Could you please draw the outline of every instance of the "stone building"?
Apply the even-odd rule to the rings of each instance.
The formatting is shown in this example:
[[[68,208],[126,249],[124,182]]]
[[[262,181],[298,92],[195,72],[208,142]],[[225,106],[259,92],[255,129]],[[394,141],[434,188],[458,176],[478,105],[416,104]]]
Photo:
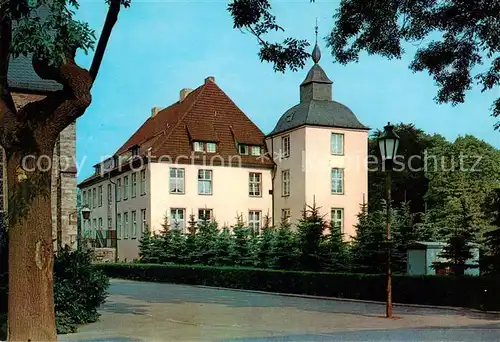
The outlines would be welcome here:
[[[90,219],[83,222],[83,230],[105,247],[116,246],[118,260],[130,260],[138,258],[140,234],[147,228],[155,232],[160,231],[166,217],[172,228],[185,232],[190,220],[213,219],[218,222],[220,227],[234,225],[239,218],[249,227],[256,230],[261,229],[267,216],[277,226],[281,220],[288,220],[294,225],[301,216],[305,205],[316,203],[327,221],[331,220],[347,239],[355,233],[354,227],[362,202],[367,200],[367,158],[368,130],[346,106],[332,100],[332,82],[319,65],[320,51],[316,44],[313,54],[313,65],[300,87],[300,103],[281,116],[272,132],[267,136],[248,118],[216,83],[214,77],[208,77],[197,89],[181,89],[179,100],[164,109],[153,107],[151,115],[111,158],[95,166],[95,173],[79,184],[84,204],[91,208]]]
[[[56,247],[66,245],[76,246],[76,227],[77,223],[76,200],[77,193],[76,144],[76,124],[74,123],[62,131],[55,146],[52,168],[52,215],[53,235]],[[8,74],[9,88],[17,108],[21,108],[29,103],[42,99],[49,94],[61,89],[61,85],[56,82],[39,78],[34,71],[30,59],[22,56],[11,61]],[[2,164],[2,191],[0,198],[2,202],[1,208],[7,208],[6,195],[5,168]],[[2,150],[2,163],[5,156]]]

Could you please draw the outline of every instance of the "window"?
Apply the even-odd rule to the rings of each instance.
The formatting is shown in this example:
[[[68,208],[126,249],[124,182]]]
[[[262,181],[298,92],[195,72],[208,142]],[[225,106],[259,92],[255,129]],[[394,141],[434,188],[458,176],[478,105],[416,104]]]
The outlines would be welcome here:
[[[261,212],[259,211],[249,211],[248,221],[248,225],[250,229],[254,232],[259,232],[261,227]]]
[[[253,172],[249,173],[249,196],[256,197],[260,197],[261,195],[261,173],[251,173]]]
[[[146,209],[142,209],[141,212],[141,233],[144,233],[146,230],[146,226],[147,222],[146,217]]]
[[[183,194],[184,192],[184,182],[185,169],[183,168],[170,168],[170,192],[172,193],[179,194]]]
[[[261,154],[261,147],[259,146],[252,146],[251,149],[251,155],[254,156],[260,156]]]
[[[102,194],[103,190],[102,186],[101,184],[98,188],[98,206],[101,207],[102,207],[103,197],[103,192]]]
[[[344,153],[344,135],[342,134],[336,133],[332,133],[331,136],[331,154],[343,155]]]
[[[343,188],[343,179],[344,173],[343,175],[344,170],[339,168],[333,168],[331,172],[331,193],[334,194],[343,194],[344,189]]]
[[[99,230],[101,230],[102,232],[103,228],[103,219],[101,218],[98,219],[99,225]]]
[[[95,217],[92,221],[92,231],[90,232],[90,236],[93,237],[95,236],[95,233],[97,229],[97,221]]]
[[[126,200],[128,199],[128,192],[129,184],[129,180],[128,176],[125,176],[123,182],[123,199]]]
[[[216,143],[212,142],[210,142],[206,144],[206,149],[208,153],[215,153],[216,151]]]
[[[332,208],[331,211],[331,220],[332,228],[334,228],[338,229],[342,234],[344,231],[344,209],[342,208]]]
[[[82,197],[83,205],[87,205],[88,204],[87,202],[87,198],[86,196],[87,194],[85,190],[82,192]]]
[[[170,212],[171,225],[172,229],[177,229],[183,231],[185,226],[185,222],[184,209],[178,208],[172,208]]]
[[[124,237],[126,240],[129,236],[129,219],[128,212],[126,212],[122,215],[124,215],[123,229],[124,233]]]
[[[131,196],[132,198],[136,197],[137,193],[137,174],[138,173],[134,172],[131,177],[132,177],[131,184]]]
[[[240,144],[239,145],[239,153],[242,155],[248,155],[249,153],[248,149],[248,145]]]
[[[146,193],[146,170],[142,170],[140,171],[141,183],[141,195],[145,195]]]
[[[208,221],[212,219],[212,209],[199,209],[198,212],[198,220],[206,220]]]
[[[283,170],[282,173],[282,196],[289,196],[290,194],[290,171],[288,170]]]
[[[193,148],[195,152],[203,152],[204,150],[204,143],[202,142],[195,141],[193,144]]]
[[[282,209],[281,218],[282,222],[289,223],[290,223],[290,217],[291,217],[290,213],[290,209]]]
[[[96,208],[97,203],[97,199],[96,188],[93,188],[92,191],[92,202],[93,208]]]
[[[109,184],[107,186],[107,192],[108,204],[111,204],[112,202],[112,186],[113,185]]]
[[[122,222],[121,218],[121,214],[117,214],[116,216],[117,228],[117,236],[118,238],[122,238],[123,237]]]
[[[112,227],[112,219],[110,216],[108,219],[108,230],[113,230]]]
[[[198,171],[198,193],[201,194],[211,195],[212,193],[212,170],[204,170],[202,169]]]
[[[121,179],[117,179],[116,188],[117,193],[116,194],[116,201],[120,201],[121,199]]]
[[[290,153],[290,139],[289,135],[285,135],[287,136],[282,137],[282,141],[281,152],[283,158],[289,157]]]
[[[132,238],[136,238],[137,236],[137,213],[136,211],[132,211],[131,214],[132,218],[131,216],[132,223],[131,221],[132,226],[131,233]]]

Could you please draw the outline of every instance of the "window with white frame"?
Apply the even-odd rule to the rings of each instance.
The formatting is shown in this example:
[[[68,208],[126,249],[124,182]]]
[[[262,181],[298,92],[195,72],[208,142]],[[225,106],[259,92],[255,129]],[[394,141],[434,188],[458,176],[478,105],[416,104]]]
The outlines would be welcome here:
[[[102,232],[103,228],[103,219],[101,218],[98,219],[99,226],[99,230],[101,230]]]
[[[110,217],[108,217],[108,230],[113,230],[112,227],[112,218]]]
[[[244,144],[239,144],[239,153],[242,155],[248,155],[249,153],[249,146]]]
[[[87,204],[89,208],[92,208],[92,199],[91,195],[92,191],[90,188],[87,193]]]
[[[198,192],[199,194],[210,195],[212,194],[212,170],[209,170],[202,169],[198,170]]]
[[[331,193],[334,194],[343,194],[344,192],[344,170],[340,168],[332,168],[331,173]]]
[[[121,179],[117,179],[116,188],[116,201],[121,201]]]
[[[96,208],[97,204],[97,197],[96,188],[93,188],[92,191],[92,196],[93,208]]]
[[[281,220],[286,223],[290,223],[290,217],[291,217],[290,213],[290,209],[286,208],[287,209],[282,209],[281,214]]]
[[[343,155],[344,153],[344,134],[336,133],[332,133],[331,136],[331,154]]]
[[[172,229],[176,229],[182,231],[184,231],[185,223],[185,210],[182,208],[171,208],[170,213],[170,224],[172,228]]]
[[[290,153],[290,136],[288,135],[282,137],[281,146],[281,156],[284,158],[289,157]]]
[[[112,202],[112,186],[113,185],[109,184],[107,186],[107,194],[108,204],[111,204]]]
[[[117,233],[116,231],[117,237],[121,239],[123,236],[122,221],[122,217],[120,213],[119,212],[116,216],[117,228]]]
[[[142,209],[141,212],[141,233],[144,233],[146,229],[147,222],[146,213],[146,209]]]
[[[123,180],[123,199],[126,200],[128,199],[129,181],[129,177],[127,176],[125,176]]]
[[[261,173],[256,173],[250,172],[249,175],[249,196],[254,197],[259,197],[262,195],[261,190]]]
[[[252,146],[251,149],[251,155],[254,156],[260,156],[261,154],[261,147],[259,146]]]
[[[331,211],[331,222],[332,228],[338,229],[342,234],[344,231],[344,209],[342,208],[332,208]]]
[[[84,189],[82,192],[82,201],[84,206],[86,206],[88,204],[87,201],[87,193]]]
[[[146,193],[146,170],[141,170],[140,173],[140,177],[141,181],[140,186],[141,191],[141,195],[145,195]]]
[[[290,194],[290,171],[288,170],[283,170],[282,173],[282,196],[289,196]]]
[[[98,188],[98,206],[101,207],[102,207],[103,197],[103,189],[101,184]]]
[[[128,212],[126,212],[122,215],[124,216],[123,223],[124,238],[127,239],[129,238],[129,217]]]
[[[137,213],[135,210],[131,212],[131,236],[132,238],[136,238],[137,236]]]
[[[193,144],[193,150],[196,152],[203,152],[204,150],[204,144],[203,142],[195,141]]]
[[[90,232],[90,237],[92,237],[96,236],[97,224],[97,220],[95,217],[92,221],[92,230]]]
[[[212,209],[208,209],[204,208],[198,210],[198,220],[201,221],[205,220],[208,221],[212,220],[213,216],[213,212]]]
[[[206,151],[209,153],[215,153],[216,151],[216,146],[217,146],[215,142],[209,142],[207,143],[206,144]]]
[[[170,193],[179,194],[183,194],[185,190],[185,169],[183,168],[170,168]]]
[[[137,193],[137,174],[135,171],[131,176],[131,196],[132,198],[136,197]]]
[[[248,225],[250,229],[254,232],[259,232],[261,227],[261,211],[250,210],[248,216]]]

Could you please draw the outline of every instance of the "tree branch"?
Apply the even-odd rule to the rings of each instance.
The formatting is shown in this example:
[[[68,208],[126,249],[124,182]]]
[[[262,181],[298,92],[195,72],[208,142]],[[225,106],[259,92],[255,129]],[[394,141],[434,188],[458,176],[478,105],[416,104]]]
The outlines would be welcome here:
[[[8,73],[10,58],[10,47],[12,39],[12,24],[8,16],[3,16],[3,17],[0,23],[0,125],[1,143],[4,144],[4,130],[6,126],[6,121],[10,121],[15,120],[16,112],[16,108],[8,87]]]
[[[117,21],[119,12],[121,7],[121,0],[110,0],[110,4],[102,32],[100,36],[99,40],[90,70],[90,74],[93,81],[96,79],[99,69],[103,59],[104,55],[111,33],[114,26]]]

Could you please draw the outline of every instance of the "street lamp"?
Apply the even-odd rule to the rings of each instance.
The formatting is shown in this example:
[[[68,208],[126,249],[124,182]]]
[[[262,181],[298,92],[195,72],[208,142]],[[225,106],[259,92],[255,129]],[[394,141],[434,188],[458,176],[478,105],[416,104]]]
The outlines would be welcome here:
[[[80,249],[81,247],[81,236],[82,234],[81,230],[82,230],[81,226],[83,225],[84,221],[85,220],[89,220],[91,211],[89,207],[85,205],[81,209],[82,222],[77,226],[77,248]]]
[[[399,136],[394,131],[394,126],[389,122],[377,139],[383,163],[386,174],[386,233],[387,255],[387,283],[386,318],[392,318],[392,278],[391,255],[391,176],[393,161],[396,155],[399,144]]]

